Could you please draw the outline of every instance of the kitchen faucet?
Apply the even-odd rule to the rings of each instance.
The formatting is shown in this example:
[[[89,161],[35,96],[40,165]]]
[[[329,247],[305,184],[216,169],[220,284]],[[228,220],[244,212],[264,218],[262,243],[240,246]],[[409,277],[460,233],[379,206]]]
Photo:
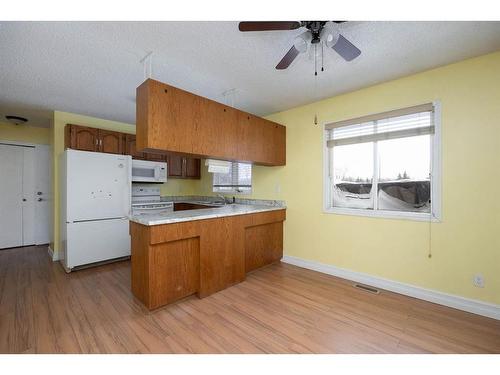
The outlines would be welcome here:
[[[217,197],[221,198],[224,205],[226,204],[226,200],[224,196],[225,195],[219,194],[217,194]]]

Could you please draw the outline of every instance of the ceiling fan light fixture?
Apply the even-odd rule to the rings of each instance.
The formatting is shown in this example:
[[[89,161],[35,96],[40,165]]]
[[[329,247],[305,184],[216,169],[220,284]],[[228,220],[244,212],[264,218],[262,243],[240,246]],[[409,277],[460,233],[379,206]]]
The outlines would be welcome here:
[[[326,47],[331,48],[338,42],[340,33],[335,29],[331,27],[325,27],[323,30],[321,37],[322,41],[325,43]]]
[[[297,51],[299,51],[299,53],[303,53],[307,52],[311,39],[311,34],[308,32],[304,32],[296,37],[294,40],[294,46]]]

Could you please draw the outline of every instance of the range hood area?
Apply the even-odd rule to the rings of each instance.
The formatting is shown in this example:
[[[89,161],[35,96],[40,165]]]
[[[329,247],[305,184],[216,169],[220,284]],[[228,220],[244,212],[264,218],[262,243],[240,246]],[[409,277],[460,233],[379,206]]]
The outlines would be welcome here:
[[[286,165],[286,128],[282,125],[160,82],[149,78],[137,88],[136,101],[136,133],[137,148],[148,152],[171,152],[205,158],[253,163],[258,165],[281,166]]]

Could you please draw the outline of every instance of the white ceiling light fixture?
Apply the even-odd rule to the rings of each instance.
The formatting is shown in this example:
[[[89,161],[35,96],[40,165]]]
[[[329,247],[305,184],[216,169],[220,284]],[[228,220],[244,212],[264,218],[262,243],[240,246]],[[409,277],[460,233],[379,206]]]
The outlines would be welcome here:
[[[11,123],[15,125],[19,125],[24,124],[29,121],[28,120],[28,119],[23,117],[12,115],[6,115],[5,118]]]
[[[311,41],[312,37],[310,32],[307,31],[295,37],[293,44],[295,48],[299,53],[303,53],[307,52],[309,46]]]
[[[328,48],[331,48],[336,45],[339,39],[340,34],[334,23],[330,22],[328,22],[322,30],[321,39]]]

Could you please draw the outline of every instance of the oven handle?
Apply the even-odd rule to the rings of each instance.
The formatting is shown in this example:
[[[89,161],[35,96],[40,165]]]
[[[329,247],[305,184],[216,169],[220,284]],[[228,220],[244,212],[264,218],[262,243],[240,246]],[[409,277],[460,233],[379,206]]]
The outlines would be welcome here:
[[[149,208],[145,207],[133,207],[133,209],[138,210],[155,210],[169,208],[173,207],[174,206],[170,204],[170,205],[163,206],[159,207],[153,207]]]

